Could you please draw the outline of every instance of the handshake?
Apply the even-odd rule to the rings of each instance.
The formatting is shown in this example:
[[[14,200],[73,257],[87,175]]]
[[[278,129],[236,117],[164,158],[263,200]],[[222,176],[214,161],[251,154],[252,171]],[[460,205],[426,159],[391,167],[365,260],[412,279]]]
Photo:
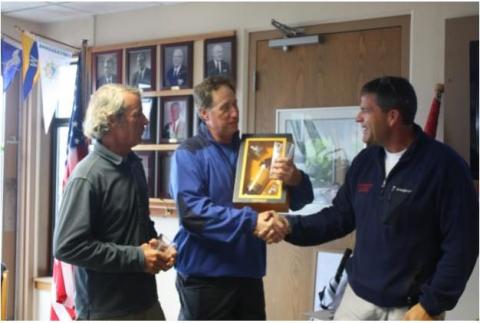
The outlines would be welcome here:
[[[290,233],[290,226],[286,218],[278,214],[274,211],[266,211],[258,214],[257,222],[256,227],[254,231],[254,235],[270,244],[279,242],[284,239],[286,235]]]

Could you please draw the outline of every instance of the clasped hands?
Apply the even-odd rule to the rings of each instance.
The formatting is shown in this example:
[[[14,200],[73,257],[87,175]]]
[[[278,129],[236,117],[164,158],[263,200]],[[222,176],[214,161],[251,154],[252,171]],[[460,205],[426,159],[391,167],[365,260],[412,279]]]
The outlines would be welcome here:
[[[144,255],[144,268],[145,272],[153,274],[157,274],[161,270],[166,271],[170,269],[175,263],[177,252],[173,245],[166,245],[163,241],[156,239],[152,239],[147,243],[145,243],[140,246],[143,251]]]
[[[258,214],[256,227],[254,233],[257,237],[264,240],[268,243],[275,243],[279,242],[284,239],[289,232],[290,228],[289,224],[285,217],[278,214],[274,211],[266,211]]]

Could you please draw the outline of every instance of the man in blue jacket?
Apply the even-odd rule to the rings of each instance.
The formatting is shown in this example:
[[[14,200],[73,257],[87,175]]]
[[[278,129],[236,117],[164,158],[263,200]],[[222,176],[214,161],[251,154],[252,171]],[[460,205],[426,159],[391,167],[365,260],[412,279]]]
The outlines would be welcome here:
[[[416,93],[408,81],[399,77],[385,77],[369,81],[361,90],[360,112],[355,120],[363,127],[363,141],[369,145],[354,160],[332,206],[310,216],[287,216],[291,232],[285,240],[298,245],[314,245],[342,237],[356,229],[356,243],[354,253],[347,266],[349,284],[335,316],[336,320],[429,320],[443,317],[445,312],[455,306],[464,289],[478,256],[478,198],[467,166],[460,156],[447,146],[428,137],[414,122],[417,105]]]
[[[286,226],[279,217],[269,212],[258,213],[249,207],[235,208],[232,202],[236,165],[239,149],[239,139],[238,128],[239,114],[234,87],[227,77],[220,76],[211,76],[195,87],[194,96],[197,109],[202,121],[198,135],[185,141],[176,151],[173,157],[171,175],[171,193],[177,204],[180,220],[180,229],[175,238],[178,251],[176,266],[178,272],[177,285],[181,303],[180,320],[265,320],[265,304],[262,278],[266,271],[266,243],[258,237],[271,230],[279,235]],[[291,194],[290,208],[297,210],[314,199],[310,180],[307,175],[297,169],[290,159],[279,158],[278,162],[272,165],[274,176],[284,181]]]

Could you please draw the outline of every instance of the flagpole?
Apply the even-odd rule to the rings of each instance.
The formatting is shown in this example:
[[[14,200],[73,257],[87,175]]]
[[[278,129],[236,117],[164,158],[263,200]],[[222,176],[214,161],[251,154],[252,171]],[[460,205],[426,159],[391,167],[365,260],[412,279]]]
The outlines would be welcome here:
[[[82,110],[83,108],[82,114],[85,115],[85,110],[87,106],[88,96],[89,91],[88,90],[88,81],[86,67],[86,60],[87,54],[88,40],[84,39],[82,41],[82,45],[80,53],[80,66],[79,66],[81,73],[82,81],[81,88],[82,92],[81,96],[82,104]]]
[[[18,31],[23,32],[28,32],[36,36],[52,41],[57,43],[68,47],[73,49],[80,52],[81,48],[73,46],[64,42],[51,38],[47,36],[42,35],[38,33],[26,30],[22,28],[17,25],[14,26]]]

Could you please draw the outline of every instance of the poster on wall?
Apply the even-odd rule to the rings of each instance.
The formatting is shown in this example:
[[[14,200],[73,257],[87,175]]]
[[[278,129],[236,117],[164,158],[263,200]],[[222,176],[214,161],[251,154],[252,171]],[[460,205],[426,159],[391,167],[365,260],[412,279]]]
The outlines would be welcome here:
[[[297,167],[309,175],[313,186],[314,194],[314,202],[295,213],[302,214],[310,214],[318,211],[325,207],[330,205],[338,190],[344,181],[346,173],[353,159],[365,146],[362,139],[360,126],[355,122],[355,118],[359,111],[359,106],[351,106],[347,107],[324,107],[314,108],[276,109],[276,133],[292,133],[294,146],[294,161]]]

